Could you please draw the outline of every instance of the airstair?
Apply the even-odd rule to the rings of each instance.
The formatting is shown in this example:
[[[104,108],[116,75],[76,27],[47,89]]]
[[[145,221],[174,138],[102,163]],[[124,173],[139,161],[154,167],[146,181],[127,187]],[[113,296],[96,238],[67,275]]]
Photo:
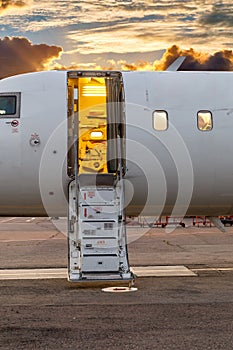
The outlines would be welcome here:
[[[132,284],[134,277],[130,270],[127,251],[125,219],[123,170],[124,164],[122,152],[123,146],[123,135],[119,126],[122,121],[117,119],[121,118],[121,111],[108,102],[111,94],[115,96],[119,88],[119,76],[107,78],[90,78],[76,77],[72,75],[70,79],[70,91],[71,101],[67,103],[72,106],[70,113],[70,123],[72,128],[69,133],[72,139],[72,144],[68,161],[71,171],[73,180],[69,184],[68,242],[69,256],[69,281],[75,282],[88,281],[128,281]],[[79,88],[77,94],[79,102],[76,109],[80,112],[75,115],[72,102],[75,86]],[[102,102],[96,107],[96,97]],[[108,101],[104,94],[108,88]],[[81,110],[84,103],[86,110]],[[114,123],[109,123],[114,116]],[[82,91],[88,91],[85,95]]]
[[[77,182],[71,182],[69,190],[69,281],[92,280],[131,280],[132,276],[129,268],[127,252],[125,222],[125,217],[123,207],[123,201],[124,191],[122,182],[112,174],[94,175],[80,175]]]

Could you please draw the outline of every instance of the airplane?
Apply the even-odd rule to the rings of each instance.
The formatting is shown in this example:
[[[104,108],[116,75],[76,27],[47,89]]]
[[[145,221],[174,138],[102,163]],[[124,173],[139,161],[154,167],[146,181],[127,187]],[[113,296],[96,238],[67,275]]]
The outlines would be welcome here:
[[[68,211],[70,235],[80,229],[78,216],[82,215],[83,223],[89,216],[94,222],[96,213],[100,215],[97,221],[105,221],[106,227],[111,227],[106,224],[126,215],[136,216],[141,215],[159,217],[163,215],[176,216],[208,216],[220,229],[224,228],[217,216],[233,215],[233,164],[230,155],[233,150],[232,136],[233,124],[233,72],[207,72],[176,71],[183,61],[180,57],[167,71],[84,71],[80,70],[62,71],[47,71],[24,74],[2,79],[0,85],[0,216],[66,216]],[[102,190],[102,206],[109,204],[118,211],[117,219],[112,219],[110,208],[106,215],[102,215],[94,186]],[[97,255],[98,251],[93,242],[82,249],[94,248]],[[86,203],[86,196],[95,207],[94,211]],[[114,195],[108,191],[102,189],[116,188]],[[84,270],[91,272],[89,260]],[[106,236],[101,243],[106,249]],[[104,266],[103,262],[99,263],[98,258],[94,263]],[[76,259],[77,252],[69,252]]]

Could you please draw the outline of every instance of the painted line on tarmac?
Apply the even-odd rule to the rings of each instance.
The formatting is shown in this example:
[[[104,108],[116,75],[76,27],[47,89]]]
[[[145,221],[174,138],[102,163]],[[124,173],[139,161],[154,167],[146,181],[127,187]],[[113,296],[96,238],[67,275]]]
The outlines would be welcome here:
[[[27,242],[36,241],[40,242],[41,241],[58,240],[64,240],[68,239],[64,236],[65,237],[56,237],[56,238],[49,236],[51,237],[43,238],[31,238],[24,240],[26,239],[19,239],[15,240],[17,239],[11,240],[7,239],[3,239],[1,240],[0,238],[0,243],[11,243],[16,242],[23,243]]]
[[[198,273],[199,272],[211,271],[220,272],[229,272],[233,271],[233,267],[205,267],[207,268],[203,267],[205,268],[192,268],[192,270]]]
[[[32,218],[28,219],[25,221],[29,223],[35,220],[35,217]]]
[[[0,220],[0,224],[5,223],[7,223],[14,220],[15,218],[16,220],[16,217],[12,217],[12,218],[5,219],[1,221]]]
[[[164,277],[162,276],[168,277],[172,277],[193,276],[197,276],[197,274],[183,265],[176,265],[174,266],[153,266],[133,267],[131,268],[132,272],[136,274],[139,277]]]
[[[44,279],[63,278],[67,278],[67,269],[63,268],[58,268],[54,269],[20,269],[0,270],[0,280],[27,280]]]
[[[0,280],[25,280],[48,279],[62,279],[67,278],[68,273],[66,268],[59,268],[51,269],[16,269],[0,270]],[[191,270],[184,266],[145,266],[141,267],[131,267],[132,272],[136,274],[138,278],[143,277],[172,277],[193,276],[197,276],[197,274]]]
[[[199,273],[204,272],[233,272],[233,267],[212,267],[194,268],[190,269],[182,265],[176,265],[174,266],[143,266],[131,267],[131,271],[136,274],[138,278],[147,277],[192,277],[198,276]],[[0,269],[0,280],[27,280],[50,279],[67,279],[68,273],[67,268],[46,268],[42,269]]]

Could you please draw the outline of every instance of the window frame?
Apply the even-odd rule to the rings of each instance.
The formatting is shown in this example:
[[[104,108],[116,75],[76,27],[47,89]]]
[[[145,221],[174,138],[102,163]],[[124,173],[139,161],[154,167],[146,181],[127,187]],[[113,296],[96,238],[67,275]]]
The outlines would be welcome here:
[[[197,129],[201,132],[207,132],[213,130],[213,113],[209,110],[199,110],[197,113]],[[204,113],[202,114],[206,113],[210,114],[211,122],[211,128],[207,129],[201,129],[199,126],[199,118],[202,117],[198,114],[200,113]]]
[[[168,112],[165,110],[154,110],[152,114],[152,122],[153,128],[155,131],[162,132],[168,130],[169,125]],[[163,112],[165,114],[166,118],[166,128],[164,129],[159,129],[155,128],[155,113],[160,113]]]
[[[8,119],[13,118],[11,119],[16,119],[20,118],[20,114],[21,100],[21,93],[19,92],[3,92],[5,93],[0,93],[0,98],[3,97],[14,97],[16,98],[15,113],[13,114],[0,114],[0,119]]]

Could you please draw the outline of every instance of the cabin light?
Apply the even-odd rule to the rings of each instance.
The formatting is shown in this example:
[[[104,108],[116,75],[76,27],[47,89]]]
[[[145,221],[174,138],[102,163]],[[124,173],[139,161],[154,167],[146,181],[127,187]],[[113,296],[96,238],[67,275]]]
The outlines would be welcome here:
[[[102,139],[103,135],[103,132],[101,131],[92,131],[90,134],[90,138],[93,139],[97,140],[98,139]]]
[[[82,89],[82,95],[85,96],[106,96],[106,86],[100,86],[88,85],[84,85]]]

